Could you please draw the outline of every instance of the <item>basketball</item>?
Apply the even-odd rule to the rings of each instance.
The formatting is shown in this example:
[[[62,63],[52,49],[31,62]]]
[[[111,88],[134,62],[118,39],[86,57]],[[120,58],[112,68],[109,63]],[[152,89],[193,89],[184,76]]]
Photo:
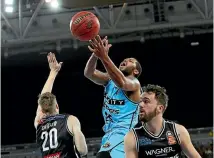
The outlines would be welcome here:
[[[99,33],[100,29],[100,23],[97,17],[91,12],[86,11],[82,11],[77,13],[72,17],[70,24],[70,30],[72,34],[74,37],[75,38],[81,41],[87,41],[93,39]]]

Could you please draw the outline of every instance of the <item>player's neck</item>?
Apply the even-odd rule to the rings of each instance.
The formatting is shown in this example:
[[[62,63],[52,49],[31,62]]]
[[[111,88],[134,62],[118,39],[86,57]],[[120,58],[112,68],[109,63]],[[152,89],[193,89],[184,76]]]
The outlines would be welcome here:
[[[47,113],[44,115],[48,116],[57,115],[57,112],[53,112],[55,113]]]
[[[134,75],[130,74],[131,75],[126,75],[124,76],[131,79],[135,78]]]
[[[152,120],[146,123],[145,122],[145,127],[152,133],[155,135],[157,135],[161,132],[163,125],[163,121],[164,121],[163,117],[159,115],[159,116],[154,117]]]

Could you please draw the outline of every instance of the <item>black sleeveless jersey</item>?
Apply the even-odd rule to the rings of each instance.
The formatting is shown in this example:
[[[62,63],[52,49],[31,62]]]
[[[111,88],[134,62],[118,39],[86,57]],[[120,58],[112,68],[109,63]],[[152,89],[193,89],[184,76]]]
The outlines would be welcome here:
[[[144,124],[140,127],[132,129],[136,139],[136,146],[138,153],[138,158],[179,158],[181,157],[181,153],[182,151],[180,145],[180,141],[175,128],[175,123],[173,122],[164,120],[163,123],[162,129],[159,135],[157,136],[153,135],[152,133],[147,130]]]
[[[79,158],[80,156],[75,146],[73,137],[72,133],[68,130],[67,123],[68,115],[57,114],[57,115],[48,116],[42,119],[39,123],[37,127],[36,134],[36,139],[37,143],[39,146],[43,158]]]

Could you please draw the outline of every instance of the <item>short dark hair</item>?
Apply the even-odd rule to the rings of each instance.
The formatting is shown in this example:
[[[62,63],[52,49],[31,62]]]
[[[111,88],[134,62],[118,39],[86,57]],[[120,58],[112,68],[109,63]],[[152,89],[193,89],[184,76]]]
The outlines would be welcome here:
[[[169,99],[167,93],[166,95],[166,90],[165,88],[158,85],[155,85],[149,84],[143,87],[142,88],[143,92],[147,92],[147,93],[151,92],[155,94],[155,97],[158,102],[159,103],[165,106],[165,110],[166,109],[168,105],[168,101]]]
[[[142,72],[142,68],[141,65],[137,59],[136,62],[136,69],[137,69],[139,73],[134,77],[138,78],[141,74]]]
[[[56,96],[49,92],[45,92],[47,93],[42,93],[44,94],[39,95],[38,103],[41,107],[43,112],[46,113],[51,113],[49,114],[53,113],[56,107]]]

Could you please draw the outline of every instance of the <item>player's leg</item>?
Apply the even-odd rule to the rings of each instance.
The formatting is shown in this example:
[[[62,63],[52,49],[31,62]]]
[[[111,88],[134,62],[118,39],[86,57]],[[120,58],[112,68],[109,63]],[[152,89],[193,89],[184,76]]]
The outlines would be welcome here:
[[[96,158],[111,158],[109,151],[102,151],[98,153],[97,152]],[[119,158],[119,157],[118,156],[118,158]]]

